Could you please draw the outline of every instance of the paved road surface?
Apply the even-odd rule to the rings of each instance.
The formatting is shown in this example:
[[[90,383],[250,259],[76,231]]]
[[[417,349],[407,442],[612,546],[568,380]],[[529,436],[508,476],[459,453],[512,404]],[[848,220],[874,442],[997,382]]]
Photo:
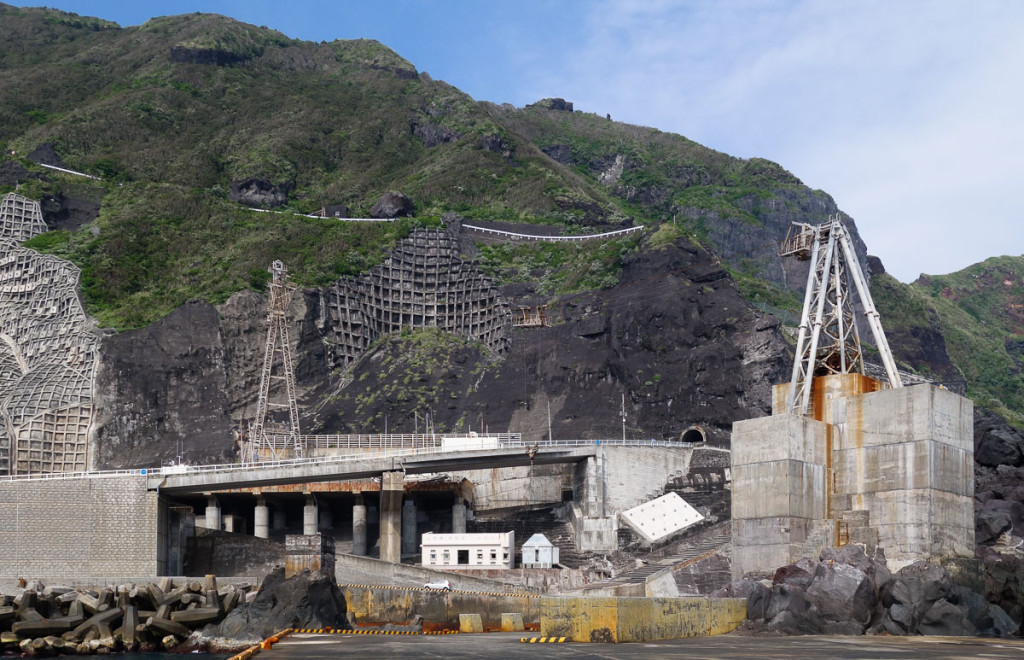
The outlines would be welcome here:
[[[730,635],[648,643],[614,644],[524,644],[520,642],[521,633],[489,633],[476,635],[406,636],[292,635],[258,656],[259,660],[311,660],[415,658],[442,658],[446,660],[465,658],[503,660],[511,658],[549,659],[553,658],[584,659],[637,659],[652,660],[688,658],[717,659],[751,658],[810,659],[891,659],[895,660],[925,658],[930,660],[1024,658],[1024,640],[926,637],[824,637],[756,638]]]

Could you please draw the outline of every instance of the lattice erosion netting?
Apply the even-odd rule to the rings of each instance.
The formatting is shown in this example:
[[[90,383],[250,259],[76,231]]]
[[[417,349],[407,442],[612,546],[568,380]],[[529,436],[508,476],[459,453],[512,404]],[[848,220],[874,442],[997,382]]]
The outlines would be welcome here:
[[[47,230],[38,203],[16,194],[7,194],[0,202],[0,474],[20,474],[85,470],[88,466],[88,437],[93,415],[92,398],[98,339],[91,331],[77,295],[79,270],[67,261],[22,247],[20,243]]]
[[[330,289],[329,308],[337,362],[343,368],[358,359],[378,337],[407,328],[436,328],[483,344],[494,355],[503,354],[508,344],[508,329],[511,318],[508,306],[490,280],[474,263],[460,258],[457,239],[443,230],[419,230],[399,243],[389,258],[366,275],[339,280]]]

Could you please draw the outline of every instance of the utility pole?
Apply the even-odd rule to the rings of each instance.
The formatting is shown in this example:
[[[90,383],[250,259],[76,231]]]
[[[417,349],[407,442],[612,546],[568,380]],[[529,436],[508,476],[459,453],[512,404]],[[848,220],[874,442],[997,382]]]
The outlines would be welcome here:
[[[623,392],[620,410],[620,414],[622,423],[622,440],[625,444],[626,436],[626,416],[624,402],[624,394]]]

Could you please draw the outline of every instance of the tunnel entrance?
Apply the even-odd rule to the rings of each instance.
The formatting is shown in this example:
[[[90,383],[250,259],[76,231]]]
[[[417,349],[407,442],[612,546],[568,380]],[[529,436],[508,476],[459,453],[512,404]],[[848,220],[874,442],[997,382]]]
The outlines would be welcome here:
[[[700,427],[696,425],[692,425],[682,432],[680,436],[680,441],[688,443],[701,443],[706,442],[706,436],[704,430]]]

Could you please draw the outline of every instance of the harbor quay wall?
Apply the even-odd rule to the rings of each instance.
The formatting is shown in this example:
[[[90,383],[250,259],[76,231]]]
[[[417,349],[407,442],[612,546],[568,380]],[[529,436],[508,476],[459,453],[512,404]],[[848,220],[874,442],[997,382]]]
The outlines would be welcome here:
[[[406,623],[415,615],[422,616],[426,623],[455,628],[459,626],[460,614],[478,614],[485,628],[500,628],[502,615],[510,613],[521,614],[525,623],[539,623],[541,616],[541,598],[536,595],[489,592],[468,592],[390,588],[379,586],[367,586],[345,585],[343,589],[348,612],[359,623]]]
[[[77,478],[46,478],[27,480],[0,481],[0,578],[18,578],[48,580],[83,579],[125,575],[156,576],[166,574],[166,545],[164,541],[166,506],[162,505],[158,494],[147,490],[146,477],[142,475],[119,474]]]
[[[639,642],[725,634],[737,628],[746,617],[746,599],[693,597],[668,598],[618,597],[542,597],[541,601],[540,634],[546,637],[566,637],[575,642]]]

